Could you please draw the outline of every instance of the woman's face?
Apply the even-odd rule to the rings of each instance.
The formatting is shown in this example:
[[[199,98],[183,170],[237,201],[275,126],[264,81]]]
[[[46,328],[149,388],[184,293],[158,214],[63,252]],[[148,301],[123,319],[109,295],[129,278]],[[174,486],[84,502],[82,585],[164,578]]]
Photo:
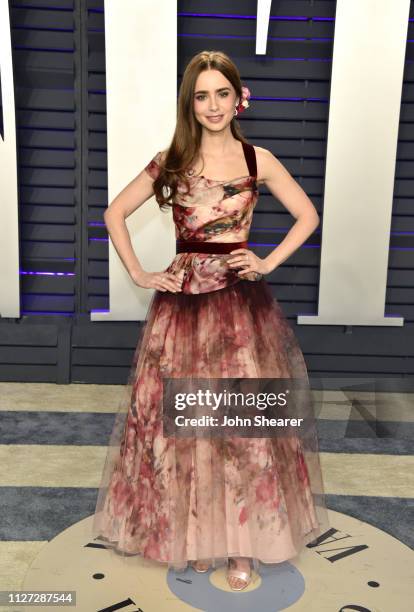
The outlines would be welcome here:
[[[238,103],[238,99],[234,87],[221,72],[215,69],[211,69],[203,71],[199,74],[195,84],[194,93],[194,112],[197,120],[206,128],[212,131],[218,131],[222,130],[229,125],[234,115],[235,107]]]

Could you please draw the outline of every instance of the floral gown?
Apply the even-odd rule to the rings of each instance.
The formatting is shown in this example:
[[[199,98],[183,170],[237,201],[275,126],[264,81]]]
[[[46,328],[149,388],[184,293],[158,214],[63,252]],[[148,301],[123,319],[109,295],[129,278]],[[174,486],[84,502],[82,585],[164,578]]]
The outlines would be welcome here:
[[[227,262],[229,253],[178,252],[166,270],[182,278],[182,292],[155,291],[140,334],[122,404],[113,429],[93,520],[93,535],[109,544],[117,553],[139,555],[142,562],[160,562],[175,570],[184,570],[191,559],[207,561],[214,567],[225,564],[229,557],[251,557],[256,571],[260,573],[260,563],[278,563],[294,557],[328,527],[315,427],[309,427],[303,441],[298,436],[181,438],[163,437],[162,414],[163,378],[295,378],[308,381],[303,355],[293,332],[265,279],[256,273],[242,278]],[[254,146],[242,143],[249,174],[227,181],[209,179],[203,176],[190,176],[191,191],[180,188],[172,210],[177,241],[239,243],[247,240],[258,195]],[[154,180],[159,170],[161,151],[144,168]]]

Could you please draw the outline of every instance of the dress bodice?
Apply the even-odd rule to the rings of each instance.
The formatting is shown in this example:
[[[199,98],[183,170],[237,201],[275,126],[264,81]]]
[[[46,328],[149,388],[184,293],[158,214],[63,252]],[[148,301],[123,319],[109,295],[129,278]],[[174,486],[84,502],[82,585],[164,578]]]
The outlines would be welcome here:
[[[172,205],[172,210],[176,239],[187,241],[236,243],[248,240],[254,210],[259,194],[256,181],[256,175],[250,161],[248,160],[250,175],[238,177],[228,181],[210,179],[203,176],[188,176],[190,189],[187,191],[186,184],[178,185],[177,195]],[[202,293],[217,290],[245,279],[252,281],[258,280],[262,276],[255,273],[239,276],[236,270],[226,264],[230,254],[195,253],[177,253],[166,271],[180,275],[183,279],[182,288],[183,293]],[[157,153],[145,168],[153,179],[159,175],[161,152]],[[254,156],[254,146],[248,145],[252,153]]]
[[[246,176],[224,182],[198,177],[190,180],[190,192],[184,196],[179,191],[177,199],[173,206],[173,217],[176,229],[176,237],[182,240],[228,242],[238,242],[248,239],[254,208],[257,198],[257,190],[255,177]]]

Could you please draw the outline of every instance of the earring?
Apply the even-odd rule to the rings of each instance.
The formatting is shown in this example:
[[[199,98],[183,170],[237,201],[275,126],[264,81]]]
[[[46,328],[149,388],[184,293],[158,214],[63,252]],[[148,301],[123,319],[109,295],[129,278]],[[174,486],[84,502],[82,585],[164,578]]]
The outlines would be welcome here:
[[[238,111],[237,107],[235,107],[235,111],[234,116],[237,116],[238,115]]]

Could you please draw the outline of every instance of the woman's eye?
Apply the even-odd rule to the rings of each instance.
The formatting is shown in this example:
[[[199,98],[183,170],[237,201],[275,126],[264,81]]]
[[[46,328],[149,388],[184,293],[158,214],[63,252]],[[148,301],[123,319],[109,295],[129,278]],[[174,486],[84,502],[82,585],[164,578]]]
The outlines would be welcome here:
[[[201,100],[205,98],[206,96],[203,94],[201,94],[197,96],[196,97],[197,100]],[[223,97],[227,97],[229,93],[229,92],[225,91],[227,92],[220,92],[220,95]]]

